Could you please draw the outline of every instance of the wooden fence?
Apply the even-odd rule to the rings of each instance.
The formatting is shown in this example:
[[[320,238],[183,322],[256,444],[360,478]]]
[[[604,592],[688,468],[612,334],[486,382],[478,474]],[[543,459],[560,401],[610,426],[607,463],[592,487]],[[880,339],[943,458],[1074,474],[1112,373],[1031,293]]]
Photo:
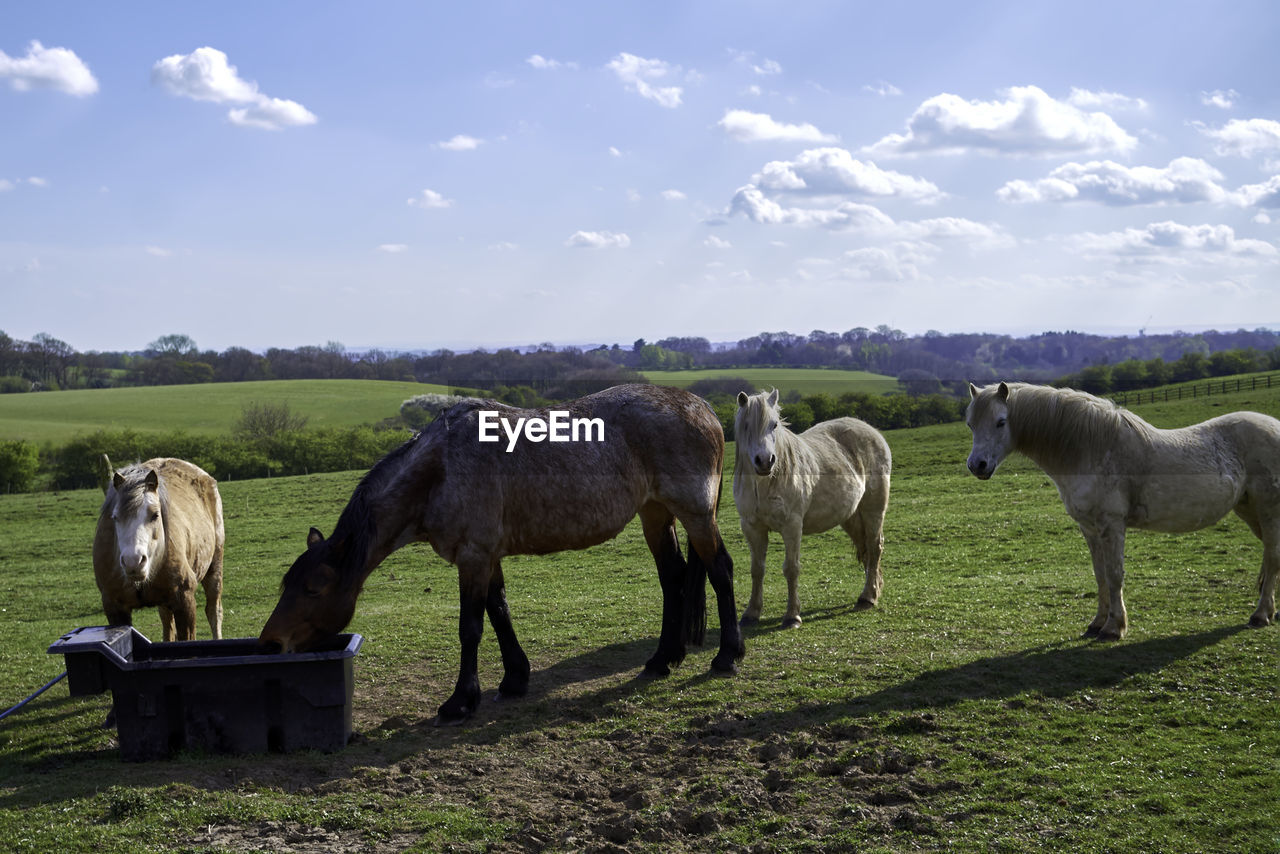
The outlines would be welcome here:
[[[1114,392],[1108,396],[1123,406],[1138,405],[1144,403],[1164,402],[1253,390],[1261,388],[1271,388],[1273,384],[1280,386],[1280,374],[1273,374],[1218,380],[1201,384],[1124,392]]]

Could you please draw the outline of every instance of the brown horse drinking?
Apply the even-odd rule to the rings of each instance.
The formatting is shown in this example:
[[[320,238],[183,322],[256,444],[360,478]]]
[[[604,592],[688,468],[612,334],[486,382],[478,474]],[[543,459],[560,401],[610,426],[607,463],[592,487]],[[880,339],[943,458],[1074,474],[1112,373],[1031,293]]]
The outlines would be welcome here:
[[[305,550],[283,577],[280,599],[258,640],[269,651],[304,651],[340,631],[350,622],[363,582],[383,559],[409,542],[424,541],[459,570],[461,659],[456,691],[439,709],[438,723],[456,723],[476,711],[481,694],[477,673],[477,652],[486,611],[499,643],[504,670],[498,697],[520,696],[526,693],[531,666],[514,633],[505,595],[501,558],[514,554],[542,554],[597,545],[616,536],[638,512],[646,541],[655,560],[663,595],[663,615],[657,650],[644,666],[645,675],[662,676],[684,659],[686,643],[701,643],[705,622],[705,585],[708,575],[716,596],[722,638],[712,671],[731,674],[745,651],[736,618],[731,561],[717,529],[717,509],[724,452],[724,433],[710,408],[699,397],[680,390],[648,385],[622,385],[561,405],[554,411],[518,409],[491,401],[468,400],[455,405],[420,433],[377,463],[360,482],[328,539],[312,527]],[[681,521],[689,541],[688,563],[681,554],[674,521]]]

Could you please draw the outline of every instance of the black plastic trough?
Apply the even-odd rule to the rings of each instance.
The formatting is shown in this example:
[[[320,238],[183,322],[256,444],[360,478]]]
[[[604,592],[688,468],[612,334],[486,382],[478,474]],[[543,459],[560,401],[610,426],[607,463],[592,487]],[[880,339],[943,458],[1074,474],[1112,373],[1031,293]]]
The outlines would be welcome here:
[[[334,751],[344,748],[350,736],[353,683],[353,660],[364,639],[358,634],[341,634],[316,652],[286,654],[259,654],[253,638],[161,643],[153,643],[131,626],[81,627],[59,638],[47,652],[65,656],[70,695],[81,696],[111,691],[121,754],[126,761],[162,758],[178,750],[193,748],[228,754],[307,749]]]

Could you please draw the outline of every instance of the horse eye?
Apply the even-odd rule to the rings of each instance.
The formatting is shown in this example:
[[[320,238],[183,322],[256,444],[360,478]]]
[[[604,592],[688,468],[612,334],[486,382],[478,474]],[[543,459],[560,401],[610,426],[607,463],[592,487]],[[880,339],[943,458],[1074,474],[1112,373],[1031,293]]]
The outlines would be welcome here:
[[[770,422],[768,428],[769,430],[773,430],[777,428],[778,423],[776,420]]]
[[[152,511],[149,516],[149,521],[153,522],[159,519],[160,515],[158,511]]]
[[[1006,418],[998,418],[996,424],[996,428],[1003,428],[1006,424]]]

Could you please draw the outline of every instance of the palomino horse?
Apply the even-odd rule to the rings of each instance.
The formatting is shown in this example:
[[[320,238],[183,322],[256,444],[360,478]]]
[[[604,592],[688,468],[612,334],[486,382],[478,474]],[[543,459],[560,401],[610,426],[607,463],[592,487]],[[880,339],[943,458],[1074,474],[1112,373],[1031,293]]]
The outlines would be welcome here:
[[[491,401],[460,402],[374,466],[355,489],[330,538],[311,528],[307,548],[283,577],[281,597],[258,639],[265,650],[303,651],[343,629],[352,618],[362,583],[384,558],[409,542],[424,541],[459,570],[461,659],[456,690],[440,708],[437,723],[456,723],[476,711],[481,694],[477,673],[477,651],[486,611],[498,640],[504,669],[499,698],[526,694],[531,666],[516,637],[506,602],[502,558],[514,554],[541,554],[588,547],[615,537],[638,512],[646,541],[655,560],[663,594],[663,617],[657,650],[643,668],[648,676],[662,676],[684,659],[686,642],[701,643],[705,622],[705,586],[708,573],[718,601],[722,645],[711,666],[714,671],[731,674],[745,651],[735,614],[731,560],[719,535],[716,518],[724,451],[724,434],[712,411],[700,398],[681,390],[645,385],[621,385],[562,405],[555,411],[518,409]],[[674,522],[680,520],[690,543],[688,562],[681,556]]]
[[[1125,531],[1130,527],[1173,533],[1193,531],[1212,525],[1234,509],[1264,545],[1258,604],[1248,623],[1256,628],[1268,625],[1276,618],[1275,589],[1280,567],[1280,420],[1254,412],[1230,413],[1186,428],[1162,430],[1112,403],[1082,392],[1014,383],[1002,383],[979,389],[970,384],[971,400],[965,417],[974,439],[967,466],[976,477],[988,480],[1008,453],[1018,450],[1033,461],[1054,481],[1068,513],[1077,523],[1089,546],[1098,590],[1097,613],[1084,634],[1106,640],[1120,639],[1128,627],[1123,597]]]
[[[199,467],[180,459],[159,458],[114,471],[106,489],[93,544],[94,571],[107,619],[111,625],[129,625],[135,608],[156,605],[163,623],[163,640],[195,640],[196,616],[195,588],[198,583],[204,587],[206,603],[205,611],[214,639],[221,639],[222,623],[221,599],[224,539],[222,504],[215,480]]]
[[[740,391],[735,419],[736,462],[733,485],[734,498],[751,554],[752,591],[741,621],[746,625],[758,621],[762,607],[762,588],[769,531],[781,532],[785,551],[783,569],[788,588],[787,609],[782,624],[790,628],[801,624],[797,582],[802,534],[820,533],[839,525],[848,535],[865,572],[865,584],[856,605],[859,610],[875,606],[882,588],[880,561],[883,544],[882,529],[890,492],[891,451],[881,434],[863,421],[846,417],[819,423],[798,435],[789,430],[777,407],[778,391],[750,396]]]

